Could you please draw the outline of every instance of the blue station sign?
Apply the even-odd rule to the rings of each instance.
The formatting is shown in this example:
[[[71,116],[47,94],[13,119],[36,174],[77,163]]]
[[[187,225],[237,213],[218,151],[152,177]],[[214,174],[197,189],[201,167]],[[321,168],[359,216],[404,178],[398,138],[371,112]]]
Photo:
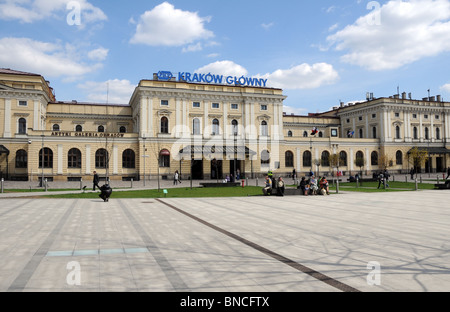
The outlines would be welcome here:
[[[179,82],[205,83],[208,84],[221,84],[241,86],[267,87],[267,79],[259,78],[254,78],[242,76],[241,77],[231,76],[217,75],[209,73],[208,74],[198,73],[181,72],[176,75],[169,71],[159,71],[157,75],[159,80],[164,81],[169,81],[174,78],[177,78]]]

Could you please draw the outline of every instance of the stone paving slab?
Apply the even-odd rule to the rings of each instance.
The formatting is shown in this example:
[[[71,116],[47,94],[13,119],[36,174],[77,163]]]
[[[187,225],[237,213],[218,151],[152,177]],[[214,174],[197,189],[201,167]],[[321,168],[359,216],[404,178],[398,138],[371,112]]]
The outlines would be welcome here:
[[[0,292],[14,291],[83,292],[87,291],[202,292],[333,292],[341,290],[270,255],[264,250],[329,277],[335,281],[364,292],[399,292],[450,291],[450,206],[448,202],[450,191],[421,191],[400,193],[348,193],[330,196],[310,197],[297,196],[280,198],[273,197],[177,199],[146,200],[138,199],[112,199],[107,203],[94,199],[35,199],[21,198],[0,200]],[[368,263],[378,263],[380,267],[380,285],[369,285],[367,279],[375,267],[368,267]],[[79,271],[67,266],[74,263],[79,265]],[[78,275],[81,284],[72,285]]]

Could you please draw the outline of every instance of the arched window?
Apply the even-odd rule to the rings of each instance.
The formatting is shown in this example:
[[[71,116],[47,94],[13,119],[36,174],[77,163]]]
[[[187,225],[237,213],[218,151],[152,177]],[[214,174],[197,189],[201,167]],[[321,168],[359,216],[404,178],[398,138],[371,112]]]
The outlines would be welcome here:
[[[267,150],[263,150],[261,153],[261,165],[266,165],[270,164],[270,152]]]
[[[53,153],[51,149],[49,148],[44,148],[39,151],[39,168],[42,168],[49,169],[53,168]]]
[[[122,157],[122,168],[129,169],[135,169],[135,153],[134,151],[130,149],[127,149],[123,152]]]
[[[321,165],[325,167],[329,167],[330,165],[329,159],[330,157],[330,153],[327,151],[323,151],[321,157]]]
[[[60,127],[59,124],[54,124],[53,127],[53,131],[60,131]]]
[[[358,151],[356,154],[356,159],[364,159],[364,155],[362,151]]]
[[[401,151],[397,151],[396,154],[396,164],[398,165],[402,165],[403,163],[403,153]]]
[[[401,134],[400,127],[398,126],[396,126],[395,131],[396,135],[396,139],[401,139]]]
[[[323,138],[323,132],[320,131],[319,134],[319,138]]]
[[[268,125],[266,121],[262,121],[261,124],[261,136],[268,136],[269,134],[268,129]]]
[[[160,167],[166,168],[170,168],[170,152],[166,149],[164,149],[160,151]]]
[[[27,122],[25,118],[20,118],[18,121],[18,133],[21,134],[26,134],[27,126]]]
[[[238,122],[237,120],[233,120],[232,123],[232,131],[233,135],[237,135],[239,134],[238,127]]]
[[[417,127],[414,127],[413,130],[413,138],[417,140],[418,138],[418,131]]]
[[[126,133],[127,131],[127,130],[125,126],[121,126],[119,130],[120,133]]]
[[[347,153],[345,151],[341,151],[339,155],[340,161],[339,159],[340,166],[347,166],[348,161],[347,160]]]
[[[95,167],[99,169],[106,169],[108,166],[108,152],[104,149],[100,149],[96,151],[95,158]]]
[[[292,131],[288,131],[288,137],[293,137],[293,132]]]
[[[98,132],[101,133],[105,132],[105,129],[103,125],[100,125],[98,128]]]
[[[198,118],[194,118],[193,121],[193,135],[199,135],[201,134],[200,127],[200,120]]]
[[[168,134],[169,132],[169,121],[167,117],[162,117],[161,120],[161,133],[164,134]]]
[[[373,139],[376,139],[377,137],[377,129],[378,128],[374,127],[372,129],[372,135]]]
[[[285,154],[285,167],[294,167],[294,155],[291,151],[287,151]]]
[[[214,119],[212,124],[213,126],[213,130],[212,135],[220,135],[220,123],[218,119]]]
[[[77,125],[75,129],[76,132],[82,132],[83,129],[81,125]]]
[[[378,153],[375,151],[374,150],[371,154],[371,165],[374,166],[378,166]]]
[[[310,151],[305,151],[303,154],[303,166],[306,167],[311,167],[312,163],[312,155]]]
[[[26,169],[27,167],[27,152],[24,150],[19,150],[16,152],[16,156],[15,165],[16,169]]]
[[[308,132],[306,131],[303,132],[303,137],[308,137]]]
[[[425,127],[425,139],[428,140],[429,140],[429,128],[427,127]]]
[[[80,150],[76,148],[73,148],[69,150],[68,155],[68,168],[82,168],[82,155]]]
[[[436,128],[436,139],[438,140],[442,139],[440,137],[440,128]]]

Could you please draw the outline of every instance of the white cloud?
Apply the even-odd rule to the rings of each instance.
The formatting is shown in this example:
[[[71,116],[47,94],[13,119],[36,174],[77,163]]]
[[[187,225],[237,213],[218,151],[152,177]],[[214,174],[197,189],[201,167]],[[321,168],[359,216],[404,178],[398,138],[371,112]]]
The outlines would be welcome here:
[[[190,45],[186,46],[188,47],[183,47],[182,52],[185,53],[190,52],[194,52],[201,51],[203,48],[202,44],[199,41],[198,43]]]
[[[196,72],[201,73],[205,73],[205,74],[209,73],[227,76],[239,76],[237,77],[244,75],[244,76],[248,75],[248,71],[243,67],[231,61],[227,60],[223,61],[218,61],[207,65],[196,70]]]
[[[64,17],[72,11],[67,9],[67,4],[71,1],[67,0],[7,0],[0,3],[0,19],[9,20],[18,20],[24,23],[31,23],[49,18],[59,18]],[[94,6],[86,0],[77,0],[76,3],[80,5],[81,13],[81,23],[90,23],[100,21],[107,20],[107,17],[101,9]]]
[[[0,64],[4,64],[13,69],[22,70],[39,73],[47,77],[62,77],[66,79],[74,79],[94,71],[102,66],[100,63],[88,64],[79,60],[83,58],[80,52],[73,46],[68,44],[64,45],[57,43],[52,43],[36,41],[28,38],[2,38],[0,41]]]
[[[440,87],[441,90],[445,92],[450,93],[450,83],[449,83],[447,84],[446,84]]]
[[[450,50],[450,0],[411,0],[409,1],[389,1],[378,10],[374,10],[365,16],[360,17],[354,24],[348,26],[327,38],[329,42],[335,45],[337,51],[348,51],[348,53],[342,56],[342,61],[348,63],[360,66],[370,70],[384,70],[395,69],[419,60],[425,57],[431,57]]]
[[[88,58],[95,61],[103,61],[107,58],[109,51],[108,49],[103,48],[100,48],[93,50],[88,53]]]
[[[272,73],[258,76],[263,78],[268,79],[268,85],[274,87],[285,89],[312,89],[320,87],[324,85],[333,84],[339,79],[339,75],[332,65],[324,63],[318,63],[311,65],[305,63],[286,70],[280,69]]]
[[[150,11],[146,11],[140,18],[135,33],[130,42],[134,44],[143,44],[151,46],[181,46],[191,44],[199,40],[205,40],[213,37],[214,33],[206,29],[204,24],[210,20],[210,18],[203,18],[199,16],[197,12],[184,11],[177,9],[170,3],[164,2]]]
[[[265,24],[267,23],[264,23],[260,25],[266,30],[268,30],[274,26],[274,23],[272,22],[270,23]]]
[[[113,104],[128,104],[131,97],[136,87],[128,80],[124,80],[114,79],[103,82],[99,82],[89,81],[78,85],[78,89],[79,88],[83,90],[87,93],[87,100],[96,103],[105,103],[107,102]]]

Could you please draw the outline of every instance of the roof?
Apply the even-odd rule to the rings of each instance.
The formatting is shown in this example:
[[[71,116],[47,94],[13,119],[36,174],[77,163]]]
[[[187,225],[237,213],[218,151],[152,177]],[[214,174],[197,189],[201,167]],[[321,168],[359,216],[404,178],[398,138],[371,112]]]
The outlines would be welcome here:
[[[38,74],[25,72],[14,70],[7,68],[0,68],[0,74],[6,74],[19,75],[36,76],[42,76]]]
[[[5,146],[1,145],[0,146],[0,156],[1,154],[5,154],[9,155],[10,153],[10,152]]]
[[[99,103],[87,102],[69,101],[58,101],[56,102],[51,102],[48,104],[55,104],[74,105],[83,105],[102,106],[109,106],[126,107],[130,107],[130,105],[128,104],[124,104],[106,103]]]

